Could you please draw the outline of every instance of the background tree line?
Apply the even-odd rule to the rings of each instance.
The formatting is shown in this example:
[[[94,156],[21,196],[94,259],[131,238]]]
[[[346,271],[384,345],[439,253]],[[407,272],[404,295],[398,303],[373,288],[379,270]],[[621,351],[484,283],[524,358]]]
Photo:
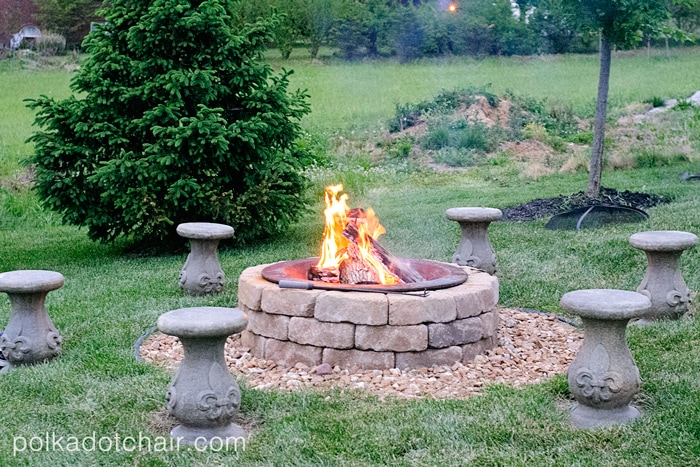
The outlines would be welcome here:
[[[334,48],[337,56],[347,60],[393,56],[403,60],[441,56],[529,55],[540,53],[584,53],[597,51],[599,38],[577,18],[578,12],[567,0],[496,0],[492,1],[440,0],[260,0],[253,2],[242,0],[230,0],[236,23],[240,26],[260,18],[277,17],[273,46],[278,48],[283,58],[289,58],[294,46],[303,44],[309,47],[311,57],[316,58],[322,45]],[[700,26],[700,0],[675,1],[667,0],[670,18],[659,26],[650,26],[636,32],[651,46],[658,43],[678,45],[692,39]]]
[[[566,0],[294,0],[229,0],[235,26],[241,28],[261,18],[268,19],[276,18],[271,46],[277,48],[283,58],[288,58],[295,46],[307,46],[312,58],[316,58],[322,45],[333,48],[338,57],[349,60],[394,56],[403,61],[423,57],[449,56],[526,55],[541,53],[585,53],[598,51],[598,36],[582,26]],[[90,22],[101,19],[95,14],[100,8],[111,3],[98,0],[34,0],[39,11],[38,18],[46,30],[63,35],[69,48],[78,47],[89,27]],[[667,1],[670,18],[660,26],[639,31],[646,40],[645,45],[679,45],[694,37],[700,28],[700,0]]]

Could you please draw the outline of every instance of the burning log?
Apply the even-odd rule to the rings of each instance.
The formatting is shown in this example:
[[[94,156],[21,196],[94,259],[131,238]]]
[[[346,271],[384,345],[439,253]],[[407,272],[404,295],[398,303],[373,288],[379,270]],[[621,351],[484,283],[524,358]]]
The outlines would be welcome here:
[[[328,282],[339,282],[343,284],[380,284],[415,283],[425,280],[420,274],[409,267],[382,247],[376,240],[385,230],[369,207],[367,211],[361,208],[349,209],[346,203],[347,195],[340,195],[342,185],[327,186],[325,196],[326,208],[324,212],[326,223],[319,261],[316,266],[309,268],[307,275],[309,280]]]
[[[367,237],[371,245],[371,252],[374,257],[385,266],[386,270],[395,276],[403,283],[413,283],[425,280],[418,272],[403,264],[403,261],[392,254],[371,237]],[[356,246],[360,241],[360,235],[356,226],[352,223],[348,223],[343,231],[342,235]]]
[[[307,277],[309,280],[313,280],[331,283],[335,283],[339,282],[338,270],[326,268],[322,268],[315,266],[313,266],[308,269]]]
[[[377,284],[381,283],[378,272],[371,264],[363,259],[359,251],[359,247],[352,242],[346,249],[348,257],[340,263],[338,276],[340,283],[347,284]]]

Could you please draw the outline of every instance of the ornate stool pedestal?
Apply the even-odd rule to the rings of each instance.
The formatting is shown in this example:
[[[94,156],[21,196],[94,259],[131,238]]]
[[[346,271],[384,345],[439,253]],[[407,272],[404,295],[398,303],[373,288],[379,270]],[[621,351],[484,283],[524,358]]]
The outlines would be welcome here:
[[[2,371],[6,371],[13,366],[38,363],[46,361],[60,354],[61,348],[61,339],[45,308],[45,299],[48,292],[62,287],[64,283],[64,276],[57,272],[41,270],[19,270],[0,274],[0,291],[8,294],[11,305],[11,314],[8,324],[0,338],[0,350],[7,361],[7,365]]]
[[[488,227],[490,223],[501,219],[503,213],[499,209],[474,207],[447,208],[446,215],[449,220],[459,222],[461,229],[461,240],[455,253],[452,258],[452,262],[462,266],[468,266],[480,269],[492,275],[496,273],[497,265],[496,256],[487,234]]]
[[[171,436],[185,443],[205,446],[215,442],[217,446],[228,445],[227,441],[245,436],[243,429],[232,422],[240,406],[241,395],[238,385],[228,370],[224,357],[224,348],[226,340],[229,335],[241,332],[247,326],[247,316],[238,309],[215,307],[197,307],[173,310],[160,316],[157,323],[158,329],[165,334],[177,336],[183,344],[184,357],[171,383],[166,397],[168,411],[181,423],[171,431]]]
[[[608,289],[592,289],[569,292],[562,297],[561,304],[564,309],[581,317],[583,322],[584,338],[582,345],[567,372],[569,388],[578,403],[570,414],[572,423],[579,428],[592,428],[603,425],[627,423],[639,417],[640,412],[629,404],[633,397],[638,391],[640,383],[639,373],[626,342],[625,333],[628,321],[641,316],[649,310],[651,303],[647,297],[636,292]]]
[[[649,231],[634,234],[630,236],[629,241],[632,246],[644,251],[647,257],[648,265],[644,278],[636,290],[650,298],[652,306],[650,312],[644,316],[644,322],[666,318],[671,319],[678,319],[686,312],[690,301],[690,292],[683,278],[679,267],[680,257],[684,250],[691,248],[697,244],[699,238],[692,233],[676,231]]]
[[[177,230],[178,235],[189,239],[191,250],[180,273],[179,284],[183,291],[191,295],[197,296],[212,293],[218,293],[222,291],[225,281],[225,276],[218,260],[217,248],[220,240],[232,237],[235,229],[227,225],[212,223],[201,223],[185,223],[178,225]]]

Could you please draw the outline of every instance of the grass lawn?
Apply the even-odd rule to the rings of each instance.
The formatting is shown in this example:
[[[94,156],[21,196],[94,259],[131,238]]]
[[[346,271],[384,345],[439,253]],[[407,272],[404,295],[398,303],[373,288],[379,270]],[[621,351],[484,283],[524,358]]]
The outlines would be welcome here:
[[[167,387],[172,376],[166,369],[137,362],[132,345],[165,311],[188,306],[236,306],[237,276],[248,266],[315,255],[322,229],[321,196],[305,218],[275,240],[239,249],[223,242],[218,256],[229,281],[222,295],[200,298],[183,296],[176,281],[188,250],[156,255],[136,251],[123,242],[108,246],[89,241],[84,230],[61,225],[57,216],[42,209],[22,182],[18,161],[32,150],[23,142],[31,133],[32,116],[21,100],[41,94],[68,95],[68,71],[26,71],[0,63],[0,180],[0,270],[47,269],[63,273],[66,285],[48,295],[46,306],[63,339],[63,355],[47,364],[0,374],[0,456],[2,465],[355,465],[692,466],[700,456],[700,324],[693,309],[684,320],[628,329],[628,342],[640,371],[642,386],[635,403],[645,415],[631,425],[588,431],[571,429],[566,416],[571,400],[564,375],[519,390],[505,385],[490,385],[481,395],[465,400],[380,400],[359,391],[306,391],[291,393],[247,389],[244,379],[241,421],[253,434],[244,447],[223,452],[170,448],[163,420]],[[499,262],[500,305],[562,313],[558,300],[569,290],[589,288],[635,289],[644,275],[646,257],[628,244],[629,235],[644,230],[679,230],[700,233],[700,183],[680,181],[681,172],[700,173],[698,126],[692,119],[687,125],[695,158],[645,168],[604,172],[603,186],[666,195],[672,202],[649,209],[649,221],[577,232],[544,230],[544,221],[492,224],[488,232]],[[510,89],[539,98],[559,99],[584,113],[594,105],[597,64],[594,56],[472,61],[451,60],[400,65],[390,63],[316,64],[300,58],[283,65],[295,69],[293,85],[310,89],[314,111],[305,125],[319,136],[369,131],[390,117],[397,102],[415,102],[432,96],[446,87],[492,84],[492,92]],[[454,173],[399,171],[389,166],[316,174],[314,190],[320,193],[326,181],[345,181],[352,205],[372,206],[388,231],[381,243],[396,255],[449,261],[459,241],[459,226],[445,218],[445,209],[458,206],[508,207],[531,200],[584,190],[586,173],[557,174],[535,179],[522,178],[507,164]],[[655,97],[688,97],[694,90],[700,55],[696,49],[671,56],[620,55],[614,59],[611,87],[611,114],[633,102]],[[684,278],[691,291],[700,290],[700,247],[684,252],[681,263]],[[141,439],[141,449],[117,450],[114,437]],[[9,317],[9,301],[5,294],[0,295],[0,330]],[[71,451],[67,444],[71,437],[88,443]],[[89,450],[92,436],[103,444]]]
[[[500,95],[509,90],[538,99],[545,99],[552,104],[570,105],[578,116],[586,117],[594,115],[598,80],[599,60],[597,55],[545,56],[513,58],[487,58],[480,60],[462,57],[418,61],[402,64],[391,62],[334,63],[330,58],[325,62],[309,62],[300,51],[299,58],[284,61],[271,57],[274,68],[284,67],[295,71],[289,80],[292,88],[308,89],[311,96],[312,114],[305,119],[305,126],[343,132],[375,130],[383,126],[397,104],[416,102],[434,97],[439,91],[470,87],[483,88]],[[611,109],[619,109],[632,102],[641,102],[656,96],[664,99],[689,97],[699,86],[690,77],[696,74],[698,65],[697,48],[674,50],[669,57],[661,51],[655,51],[648,57],[645,51],[613,53],[608,104]]]

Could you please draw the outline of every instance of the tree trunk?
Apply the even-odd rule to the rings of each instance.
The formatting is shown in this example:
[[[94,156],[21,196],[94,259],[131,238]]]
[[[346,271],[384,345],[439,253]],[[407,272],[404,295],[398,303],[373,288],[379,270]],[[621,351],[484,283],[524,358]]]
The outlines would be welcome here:
[[[650,58],[650,54],[651,46],[650,41],[651,43],[651,37],[649,33],[648,35],[647,33],[646,38],[647,57],[648,58]]]
[[[611,62],[611,45],[606,35],[601,32],[600,45],[600,68],[598,90],[594,128],[594,136],[592,146],[588,186],[586,193],[588,197],[595,198],[599,196],[601,185],[602,166],[603,156],[608,92],[609,88],[609,81]]]
[[[320,48],[321,40],[313,36],[310,39],[310,58],[312,59],[316,59]]]

